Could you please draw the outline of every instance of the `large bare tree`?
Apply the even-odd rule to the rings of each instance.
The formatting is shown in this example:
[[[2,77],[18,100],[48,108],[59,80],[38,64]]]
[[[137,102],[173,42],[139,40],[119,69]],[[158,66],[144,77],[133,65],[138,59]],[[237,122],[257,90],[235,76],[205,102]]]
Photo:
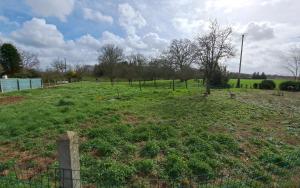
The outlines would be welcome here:
[[[145,57],[141,54],[133,54],[129,56],[128,59],[129,64],[133,64],[135,68],[135,76],[137,80],[142,81],[140,80],[145,80],[145,78],[146,74],[145,76],[146,71],[145,73],[146,63],[147,61]]]
[[[100,53],[98,59],[100,68],[103,72],[104,76],[108,77],[110,79],[112,86],[114,82],[114,80],[118,74],[118,68],[117,70],[118,63],[122,61],[123,57],[123,50],[117,46],[110,44],[106,44],[108,45],[103,46],[99,52]]]
[[[64,61],[60,59],[56,59],[52,62],[51,66],[55,71],[59,73],[63,73],[66,72],[66,68],[67,69],[65,61]]]
[[[176,70],[181,81],[187,80],[189,77],[189,71],[191,67],[191,65],[195,60],[195,56],[193,44],[189,39],[180,39],[178,40],[176,39],[172,41],[167,53],[168,55],[168,59],[174,67],[175,71]]]
[[[38,68],[40,64],[40,62],[38,58],[37,54],[32,53],[25,51],[21,51],[20,56],[21,54],[22,64],[23,69],[31,69]]]
[[[234,52],[230,37],[232,33],[232,27],[221,28],[217,22],[218,21],[212,21],[210,25],[209,31],[210,32],[202,36],[197,37],[195,43],[196,49],[196,53],[201,70],[203,70],[206,88],[206,94],[210,94],[211,83],[213,75],[221,66],[220,64],[223,59],[229,58],[234,56]]]
[[[298,46],[294,46],[293,48],[292,46],[287,55],[287,65],[285,67],[293,76],[296,81],[299,79],[300,75],[300,47]]]

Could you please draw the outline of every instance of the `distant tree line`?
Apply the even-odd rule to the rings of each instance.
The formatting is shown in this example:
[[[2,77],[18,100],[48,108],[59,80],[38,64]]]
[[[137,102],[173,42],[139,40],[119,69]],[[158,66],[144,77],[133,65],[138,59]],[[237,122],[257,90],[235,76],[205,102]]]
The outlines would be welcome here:
[[[267,79],[267,77],[265,73],[263,71],[261,74],[258,72],[254,72],[252,75],[252,79]]]
[[[81,65],[79,64],[75,65],[71,65],[67,63],[66,59],[62,59],[58,58],[51,63],[50,67],[46,69],[46,71],[41,72],[41,75],[44,81],[48,83],[53,82],[59,81],[66,80],[70,82],[78,81],[82,80],[83,77],[90,77],[94,76],[93,71],[94,73],[94,66],[90,65]]]
[[[226,59],[234,56],[234,51],[231,42],[232,29],[229,27],[222,29],[215,20],[210,25],[210,29],[208,33],[198,36],[192,41],[188,39],[177,39],[173,40],[168,48],[157,57],[148,59],[140,54],[133,54],[129,56],[124,56],[123,50],[120,47],[110,44],[103,46],[99,52],[99,56],[98,58],[99,64],[95,66],[95,74],[99,77],[103,76],[109,78],[113,86],[113,84],[116,78],[128,79],[129,85],[134,80],[142,81],[149,80],[166,79],[178,79],[185,82],[190,79],[203,78],[206,88],[207,95],[210,93],[210,88],[214,86],[225,86],[230,78],[225,66],[220,63]]]

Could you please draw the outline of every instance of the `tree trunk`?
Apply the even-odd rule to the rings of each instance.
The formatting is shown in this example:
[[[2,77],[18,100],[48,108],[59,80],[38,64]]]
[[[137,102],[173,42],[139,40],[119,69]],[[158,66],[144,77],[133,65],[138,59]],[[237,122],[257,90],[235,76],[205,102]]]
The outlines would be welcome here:
[[[173,78],[173,85],[172,83],[173,89],[174,92],[175,90],[175,80]]]
[[[140,91],[142,91],[141,82],[139,79],[139,85]]]
[[[186,79],[185,82],[186,89],[188,89],[188,81]]]
[[[111,80],[111,86],[114,86],[114,81],[111,77],[110,82]]]
[[[209,94],[210,94],[210,79],[206,79],[206,93]]]

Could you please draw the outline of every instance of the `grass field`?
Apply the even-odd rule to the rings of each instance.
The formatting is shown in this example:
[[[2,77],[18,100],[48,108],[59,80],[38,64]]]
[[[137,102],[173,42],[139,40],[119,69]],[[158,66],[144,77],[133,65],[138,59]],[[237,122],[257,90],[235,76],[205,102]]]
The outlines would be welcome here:
[[[0,95],[0,173],[10,174],[13,166],[35,170],[43,170],[47,166],[57,166],[56,157],[56,140],[58,136],[68,130],[78,131],[80,138],[81,167],[89,176],[91,181],[96,178],[118,184],[124,183],[130,179],[157,178],[176,178],[202,175],[212,179],[221,174],[228,176],[245,176],[255,180],[258,186],[271,185],[276,180],[280,180],[280,186],[292,187],[300,184],[300,93],[287,93],[283,96],[276,96],[273,91],[245,89],[232,89],[236,94],[236,99],[229,99],[228,90],[213,90],[212,95],[206,98],[202,94],[204,90],[194,82],[189,83],[189,89],[185,89],[183,84],[172,91],[168,82],[158,82],[156,87],[149,81],[140,91],[137,83],[129,87],[127,83],[117,83],[112,87],[110,83],[80,82],[52,88],[9,93]]]
[[[256,79],[241,79],[241,85],[242,83],[243,87],[247,87],[250,88],[252,85],[252,88],[254,83],[260,84],[262,80]],[[276,82],[275,83],[277,88],[279,87],[280,83],[284,82],[285,81],[287,80],[277,79],[276,79],[272,81]],[[237,79],[230,79],[229,84],[232,85],[236,86],[237,83]]]

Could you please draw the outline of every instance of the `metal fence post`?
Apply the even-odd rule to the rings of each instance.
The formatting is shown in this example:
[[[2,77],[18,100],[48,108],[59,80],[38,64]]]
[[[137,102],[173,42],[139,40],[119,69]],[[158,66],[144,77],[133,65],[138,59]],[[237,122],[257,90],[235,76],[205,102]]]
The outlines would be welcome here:
[[[81,187],[80,182],[80,168],[79,155],[78,138],[77,133],[71,131],[67,131],[67,133],[61,136],[58,140],[58,156],[60,172],[63,172],[60,176],[60,181],[63,188],[79,188]]]
[[[1,93],[3,93],[2,84],[1,78],[0,80],[0,89]]]
[[[17,88],[19,92],[20,90],[20,88],[19,79],[17,79]]]

